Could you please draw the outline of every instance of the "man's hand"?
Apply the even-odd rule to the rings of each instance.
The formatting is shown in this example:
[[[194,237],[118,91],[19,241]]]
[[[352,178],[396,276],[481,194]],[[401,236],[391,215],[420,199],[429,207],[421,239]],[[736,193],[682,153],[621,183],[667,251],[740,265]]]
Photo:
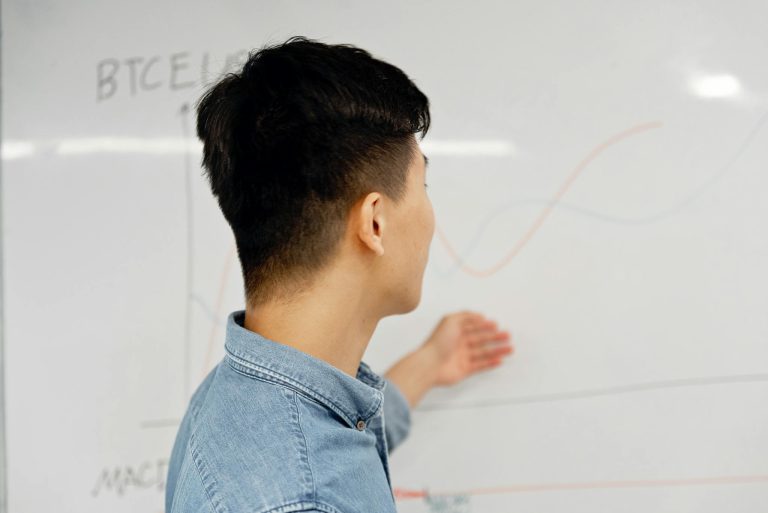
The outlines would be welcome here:
[[[496,322],[485,317],[479,313],[468,310],[444,316],[428,339],[423,345],[422,350],[433,352],[436,368],[433,386],[444,386],[454,384],[479,371],[497,367],[503,359],[514,351],[510,333],[505,330],[499,330]]]
[[[511,354],[514,350],[509,332],[505,330],[499,330],[496,322],[485,317],[479,313],[465,310],[444,316],[427,340],[418,348],[401,359],[385,373],[385,377],[395,383],[407,398],[411,407],[415,407],[427,391],[434,386],[444,386],[453,384],[479,371],[496,367],[502,362],[503,357]]]

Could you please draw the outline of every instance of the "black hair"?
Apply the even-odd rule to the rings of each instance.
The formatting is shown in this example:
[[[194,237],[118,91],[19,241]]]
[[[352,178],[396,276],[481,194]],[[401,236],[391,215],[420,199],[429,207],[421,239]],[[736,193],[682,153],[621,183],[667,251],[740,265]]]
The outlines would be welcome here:
[[[246,302],[251,306],[295,292],[332,259],[344,233],[349,209],[364,195],[377,190],[397,204],[405,194],[407,173],[415,154],[415,134],[420,132],[422,140],[430,127],[429,100],[402,70],[373,56],[365,50],[348,44],[328,44],[296,35],[281,44],[267,45],[250,53],[240,72],[226,74],[197,101],[197,134],[203,143],[202,165],[225,218],[233,231],[244,278]]]

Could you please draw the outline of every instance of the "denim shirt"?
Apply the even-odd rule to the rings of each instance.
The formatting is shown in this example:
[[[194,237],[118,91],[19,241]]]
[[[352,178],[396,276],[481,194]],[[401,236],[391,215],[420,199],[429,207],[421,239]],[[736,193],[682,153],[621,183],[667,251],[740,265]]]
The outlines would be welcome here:
[[[362,360],[355,378],[326,362],[290,346],[273,341],[243,327],[244,309],[229,313],[226,328],[225,355],[194,392],[179,428],[171,454],[166,484],[166,513],[283,513],[296,512],[357,513],[396,513],[387,455],[409,435],[411,412],[408,402],[397,386],[374,372]]]

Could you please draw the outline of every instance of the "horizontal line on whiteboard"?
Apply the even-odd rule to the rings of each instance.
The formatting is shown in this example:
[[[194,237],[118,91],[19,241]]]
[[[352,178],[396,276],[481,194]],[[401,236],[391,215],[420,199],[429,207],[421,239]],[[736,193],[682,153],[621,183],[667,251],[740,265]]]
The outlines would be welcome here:
[[[753,475],[716,476],[710,477],[676,478],[621,480],[584,482],[542,483],[515,485],[452,491],[435,492],[425,489],[413,489],[394,487],[395,500],[422,499],[427,499],[431,497],[462,497],[492,494],[505,494],[525,492],[543,492],[573,490],[589,490],[635,488],[653,488],[675,486],[695,486],[745,484],[768,484],[768,475],[758,474]]]
[[[521,404],[540,403],[608,396],[676,388],[747,383],[768,383],[768,373],[762,374],[731,375],[699,378],[677,379],[618,386],[557,393],[532,395],[503,399],[462,403],[447,403],[425,404],[418,406],[413,410],[421,412],[510,406]],[[140,428],[160,428],[175,427],[180,424],[180,419],[175,418],[147,420],[141,423]]]
[[[667,380],[601,388],[578,390],[579,391],[540,394],[493,400],[477,401],[462,403],[454,402],[423,404],[415,408],[416,411],[431,411],[511,406],[519,404],[538,403],[580,399],[651,391],[675,388],[746,383],[768,383],[768,374],[758,374],[734,375]]]

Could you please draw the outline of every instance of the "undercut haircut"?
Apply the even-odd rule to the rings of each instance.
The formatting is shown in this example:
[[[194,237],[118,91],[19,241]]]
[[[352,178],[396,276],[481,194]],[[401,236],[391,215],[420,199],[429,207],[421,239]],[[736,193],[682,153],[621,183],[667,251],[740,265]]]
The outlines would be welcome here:
[[[197,102],[197,134],[203,144],[202,166],[224,216],[233,231],[244,280],[246,304],[254,306],[273,300],[287,301],[311,283],[314,274],[332,261],[339,248],[351,207],[369,192],[380,192],[397,205],[406,193],[407,173],[417,152],[414,134],[425,136],[430,126],[429,100],[403,71],[350,44],[328,44],[297,35],[280,44],[266,45],[250,53],[240,72],[224,74]]]

